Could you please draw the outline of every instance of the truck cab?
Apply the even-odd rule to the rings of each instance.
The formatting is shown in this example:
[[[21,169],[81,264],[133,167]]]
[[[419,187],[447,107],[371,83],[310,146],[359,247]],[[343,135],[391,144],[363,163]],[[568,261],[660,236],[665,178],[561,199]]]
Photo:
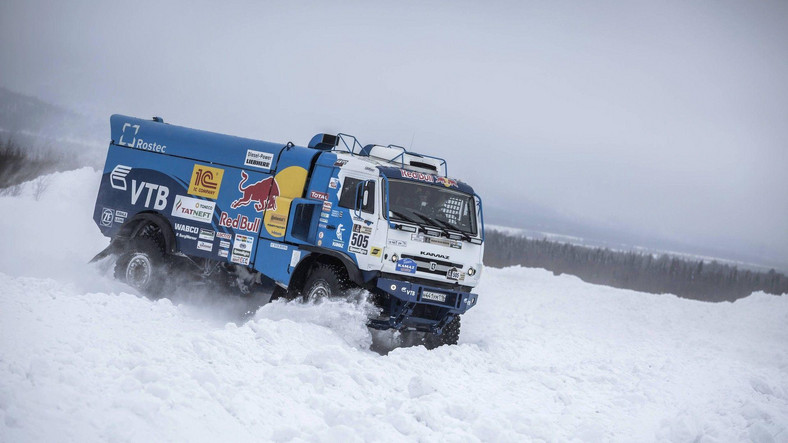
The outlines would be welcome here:
[[[309,146],[325,149],[337,157],[327,157],[334,170],[328,182],[329,188],[315,191],[328,194],[318,225],[318,245],[353,254],[366,280],[365,284],[381,294],[383,314],[369,322],[371,326],[381,328],[406,328],[434,332],[477,303],[477,295],[470,292],[478,283],[482,267],[483,245],[482,203],[471,187],[460,180],[447,177],[445,160],[411,152],[399,146],[369,145],[362,147],[352,135],[316,135]],[[326,181],[318,179],[313,187],[320,187]]]

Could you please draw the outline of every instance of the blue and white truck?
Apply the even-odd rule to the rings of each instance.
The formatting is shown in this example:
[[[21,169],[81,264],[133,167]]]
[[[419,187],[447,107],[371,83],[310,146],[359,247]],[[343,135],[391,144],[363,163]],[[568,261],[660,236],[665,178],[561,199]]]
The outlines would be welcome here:
[[[412,152],[396,145],[363,145],[347,134],[317,134],[306,147],[241,138],[166,124],[158,117],[146,120],[120,115],[111,116],[111,139],[93,217],[104,236],[111,237],[110,246],[96,257],[116,256],[115,277],[146,293],[159,293],[175,268],[189,271],[190,278],[205,279],[221,277],[245,294],[265,285],[273,288],[273,297],[328,297],[353,287],[369,290],[381,314],[369,319],[370,328],[424,332],[428,347],[457,343],[461,315],[477,303],[478,296],[472,292],[482,273],[484,234],[481,198],[464,182],[448,177],[446,160]]]

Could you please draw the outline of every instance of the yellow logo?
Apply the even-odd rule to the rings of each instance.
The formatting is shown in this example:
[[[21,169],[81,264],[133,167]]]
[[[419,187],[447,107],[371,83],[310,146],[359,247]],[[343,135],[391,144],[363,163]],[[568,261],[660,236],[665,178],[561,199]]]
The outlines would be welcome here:
[[[221,184],[224,171],[223,169],[196,164],[195,163],[188,191],[189,194],[205,197],[212,199],[217,199]]]
[[[264,217],[264,226],[269,235],[276,238],[285,236],[292,199],[303,196],[307,175],[307,170],[299,166],[290,166],[278,172],[275,176],[275,180],[278,185],[279,195],[275,197],[275,204],[272,208],[266,209]]]

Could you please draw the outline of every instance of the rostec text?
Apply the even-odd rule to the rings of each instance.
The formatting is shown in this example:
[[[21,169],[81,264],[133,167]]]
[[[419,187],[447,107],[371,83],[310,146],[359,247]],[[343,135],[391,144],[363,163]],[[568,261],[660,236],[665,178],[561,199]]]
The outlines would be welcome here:
[[[153,209],[158,210],[163,210],[167,204],[167,198],[169,194],[169,188],[165,186],[149,183],[143,181],[138,184],[136,180],[132,180],[132,185],[131,204],[136,205],[138,200],[143,192],[144,189],[147,189],[146,199],[144,205],[145,207],[150,208],[153,191],[156,190],[156,194]]]
[[[141,139],[137,139],[134,147],[138,149],[162,153],[165,153],[166,145],[160,145],[154,142],[148,143]]]

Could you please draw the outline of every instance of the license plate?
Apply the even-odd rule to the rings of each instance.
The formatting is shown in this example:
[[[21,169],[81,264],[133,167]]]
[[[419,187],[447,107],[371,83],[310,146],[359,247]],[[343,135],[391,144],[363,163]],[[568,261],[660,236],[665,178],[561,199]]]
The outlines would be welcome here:
[[[422,294],[422,299],[423,299],[440,302],[445,302],[446,298],[446,294],[429,291],[423,291]]]
[[[460,271],[456,268],[452,268],[448,270],[446,275],[448,279],[457,280],[461,280],[463,279],[463,275],[461,271]]]

